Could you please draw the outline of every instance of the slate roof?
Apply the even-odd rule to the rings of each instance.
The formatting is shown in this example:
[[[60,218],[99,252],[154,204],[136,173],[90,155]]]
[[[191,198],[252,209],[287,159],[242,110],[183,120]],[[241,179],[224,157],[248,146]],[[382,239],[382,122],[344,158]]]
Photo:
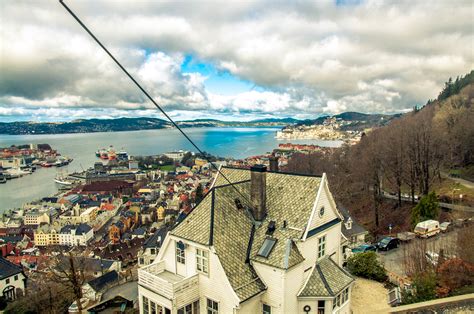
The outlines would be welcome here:
[[[315,265],[309,278],[304,284],[297,297],[333,297],[337,295],[354,281],[354,278],[341,268],[328,256],[315,263]]]
[[[220,171],[235,185],[231,186],[220,174],[217,178],[214,187],[201,202],[170,234],[208,246],[213,245],[226,274],[233,288],[241,302],[253,296],[266,289],[264,284],[257,275],[250,263],[246,263],[247,253],[250,245],[249,258],[254,261],[283,269],[287,269],[301,263],[304,259],[292,239],[302,237],[314,204],[321,179],[320,177],[306,176],[267,172],[266,176],[266,201],[267,215],[264,221],[252,233],[253,218],[249,211],[244,208],[238,209],[235,202],[236,197],[245,206],[250,199],[250,171],[246,169],[239,169],[223,167]],[[256,254],[266,238],[267,227],[270,221],[275,221],[276,229],[271,237],[277,240],[267,259]],[[284,220],[288,226],[283,227]]]
[[[145,248],[160,248],[169,230],[169,228],[165,226],[159,228],[153,235],[146,240],[143,246]],[[161,241],[158,240],[161,239]]]
[[[88,282],[88,283],[94,291],[98,292],[103,290],[108,285],[118,280],[119,277],[117,272],[114,270],[107,273]]]
[[[0,280],[10,277],[14,275],[22,272],[22,268],[16,265],[2,257],[0,257]]]

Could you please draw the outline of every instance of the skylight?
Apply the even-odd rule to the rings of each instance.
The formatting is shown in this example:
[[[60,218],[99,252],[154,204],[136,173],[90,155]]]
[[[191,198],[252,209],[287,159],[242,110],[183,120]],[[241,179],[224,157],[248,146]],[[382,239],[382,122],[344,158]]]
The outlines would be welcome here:
[[[266,238],[263,244],[256,255],[261,256],[267,258],[272,250],[277,240],[272,238]]]

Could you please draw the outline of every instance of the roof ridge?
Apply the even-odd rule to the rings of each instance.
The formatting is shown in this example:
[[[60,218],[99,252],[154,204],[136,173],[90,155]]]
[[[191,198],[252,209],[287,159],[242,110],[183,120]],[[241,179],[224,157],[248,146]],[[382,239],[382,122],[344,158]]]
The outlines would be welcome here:
[[[322,281],[325,286],[325,287],[331,296],[334,296],[334,294],[325,277],[324,274],[321,269],[319,263],[317,263],[316,266],[316,270],[317,270],[320,277]]]

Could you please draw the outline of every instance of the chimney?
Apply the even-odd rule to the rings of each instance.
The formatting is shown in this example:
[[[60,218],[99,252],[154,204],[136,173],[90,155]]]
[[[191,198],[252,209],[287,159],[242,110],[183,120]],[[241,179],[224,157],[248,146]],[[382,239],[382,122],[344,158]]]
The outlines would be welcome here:
[[[251,199],[253,215],[255,220],[261,221],[265,218],[266,214],[266,174],[267,170],[266,166],[262,165],[255,165],[251,167]]]
[[[278,172],[279,168],[278,161],[278,157],[274,156],[271,156],[269,159],[270,167],[270,171],[273,172]]]

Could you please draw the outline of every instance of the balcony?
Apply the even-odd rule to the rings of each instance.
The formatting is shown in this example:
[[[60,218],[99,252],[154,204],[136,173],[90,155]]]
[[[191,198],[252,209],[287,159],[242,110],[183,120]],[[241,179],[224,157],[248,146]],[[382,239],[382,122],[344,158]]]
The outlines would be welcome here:
[[[198,274],[188,277],[184,277],[170,272],[165,269],[164,261],[160,261],[160,262],[149,265],[138,270],[138,281],[140,285],[172,301],[173,306],[178,308],[190,303],[199,298],[199,279]]]

